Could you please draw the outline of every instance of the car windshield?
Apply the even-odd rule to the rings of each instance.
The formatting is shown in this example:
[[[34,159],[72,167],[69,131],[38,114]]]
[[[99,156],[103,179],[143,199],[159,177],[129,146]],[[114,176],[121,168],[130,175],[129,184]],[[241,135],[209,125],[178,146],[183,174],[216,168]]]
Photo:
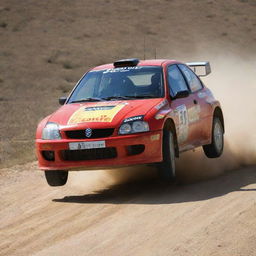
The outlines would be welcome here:
[[[128,100],[131,99],[154,98],[158,98],[163,97],[164,93],[163,79],[162,72],[162,68],[158,66],[137,66],[135,67],[125,67],[102,70],[97,70],[88,72],[80,81],[76,88],[73,92],[68,102],[71,103],[87,101],[114,100],[124,99]]]

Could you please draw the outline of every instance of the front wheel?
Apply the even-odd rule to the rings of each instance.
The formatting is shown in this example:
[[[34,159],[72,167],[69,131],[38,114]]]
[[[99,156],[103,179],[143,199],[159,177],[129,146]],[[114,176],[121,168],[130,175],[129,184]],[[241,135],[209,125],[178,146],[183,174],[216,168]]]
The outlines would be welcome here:
[[[218,117],[214,117],[212,127],[212,143],[207,145],[203,146],[203,148],[205,155],[209,158],[216,158],[218,157],[222,154],[224,145],[224,135],[223,137],[224,131],[223,126],[219,118]]]
[[[45,171],[45,175],[47,182],[50,186],[62,186],[66,184],[68,177],[68,171],[56,170],[58,171]]]
[[[175,163],[175,152],[174,137],[172,132],[164,129],[163,134],[162,150],[163,156],[163,160],[160,165],[160,169],[159,171],[160,177],[166,180],[171,180],[175,178],[175,168],[176,170]]]

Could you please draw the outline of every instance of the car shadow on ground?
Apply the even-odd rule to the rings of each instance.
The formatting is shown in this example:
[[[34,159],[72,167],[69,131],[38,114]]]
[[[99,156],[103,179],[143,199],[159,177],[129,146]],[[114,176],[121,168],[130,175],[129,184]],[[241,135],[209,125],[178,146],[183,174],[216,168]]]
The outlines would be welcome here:
[[[167,204],[188,202],[205,200],[221,196],[236,191],[244,192],[249,191],[256,191],[256,185],[251,188],[243,188],[243,187],[256,183],[256,166],[249,166],[238,170],[230,171],[220,176],[208,180],[190,184],[165,183],[157,181],[154,179],[147,179],[140,181],[132,182],[108,187],[103,190],[96,191],[90,194],[65,196],[64,198],[56,199],[51,200],[54,202],[88,204],[96,204],[100,203],[105,204]]]

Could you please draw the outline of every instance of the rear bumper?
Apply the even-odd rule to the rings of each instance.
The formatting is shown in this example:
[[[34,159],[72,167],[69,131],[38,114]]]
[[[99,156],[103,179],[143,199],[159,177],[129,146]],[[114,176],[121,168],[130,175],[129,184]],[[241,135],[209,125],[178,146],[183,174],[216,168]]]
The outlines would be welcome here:
[[[48,140],[36,139],[36,150],[39,168],[43,170],[58,170],[87,169],[91,169],[110,168],[133,165],[153,163],[162,161],[162,131],[154,131],[145,133],[111,137],[98,139],[82,140],[67,139],[57,140]],[[107,148],[115,148],[116,155],[109,158],[103,159],[79,160],[65,159],[64,151],[69,150],[69,143],[72,142],[101,141],[104,140]],[[129,148],[133,145],[144,145],[144,151],[131,155]],[[43,151],[54,151],[54,161],[50,161],[46,160],[43,154]]]

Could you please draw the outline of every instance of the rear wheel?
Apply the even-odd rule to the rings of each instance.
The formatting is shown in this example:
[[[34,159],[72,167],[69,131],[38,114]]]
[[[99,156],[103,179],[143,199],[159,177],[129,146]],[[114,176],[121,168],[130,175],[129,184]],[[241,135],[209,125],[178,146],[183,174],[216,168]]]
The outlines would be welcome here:
[[[50,186],[62,186],[66,184],[68,177],[68,171],[56,170],[58,171],[45,171],[45,175],[47,182]]]
[[[164,130],[163,133],[162,152],[163,150],[163,160],[161,164],[160,163],[160,168],[159,173],[161,178],[167,180],[171,180],[175,178],[175,150],[174,137],[172,132],[167,130]]]
[[[203,146],[203,148],[205,155],[209,158],[216,158],[220,156],[222,154],[224,145],[224,135],[223,137],[224,131],[223,126],[219,117],[214,117],[213,121],[212,130],[212,143],[207,145]]]

